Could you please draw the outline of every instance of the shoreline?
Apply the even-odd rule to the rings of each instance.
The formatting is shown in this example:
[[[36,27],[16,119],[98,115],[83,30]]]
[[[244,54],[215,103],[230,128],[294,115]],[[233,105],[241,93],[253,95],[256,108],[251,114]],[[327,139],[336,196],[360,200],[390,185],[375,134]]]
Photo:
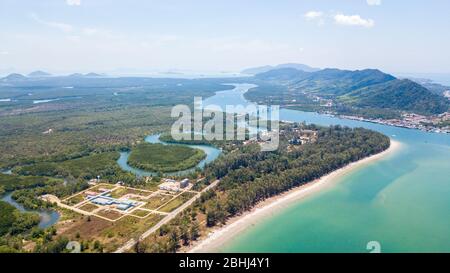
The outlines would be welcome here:
[[[246,229],[271,216],[295,202],[304,199],[304,198],[328,188],[336,184],[340,178],[353,171],[368,164],[382,159],[386,156],[391,154],[398,150],[403,145],[399,142],[391,139],[390,147],[386,150],[382,152],[349,164],[326,175],[316,180],[292,189],[284,193],[267,199],[259,203],[251,210],[228,220],[226,225],[214,229],[206,236],[187,248],[181,249],[180,252],[197,253],[205,253],[218,252],[222,246],[234,237]]]

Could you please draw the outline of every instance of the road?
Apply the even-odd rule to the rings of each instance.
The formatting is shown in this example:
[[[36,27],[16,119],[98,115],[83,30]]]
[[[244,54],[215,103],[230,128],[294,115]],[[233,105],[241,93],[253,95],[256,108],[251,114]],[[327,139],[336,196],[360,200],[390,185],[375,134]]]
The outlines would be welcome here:
[[[201,194],[215,187],[219,182],[219,180],[216,180],[200,192],[195,196],[173,211],[170,213],[164,218],[154,226],[153,226],[139,237],[140,240],[144,240],[154,232],[158,230],[160,227],[169,222],[173,219],[181,212],[191,205],[199,198],[200,198]],[[132,239],[131,239],[121,247],[114,252],[115,253],[121,253],[125,252],[129,250],[136,244],[136,240]]]
[[[61,202],[59,198],[53,195],[48,194],[43,196],[42,195],[42,199],[48,202],[52,203],[56,203],[57,205],[58,206],[66,209],[71,210],[83,215],[89,216],[93,215],[92,213],[67,205]]]

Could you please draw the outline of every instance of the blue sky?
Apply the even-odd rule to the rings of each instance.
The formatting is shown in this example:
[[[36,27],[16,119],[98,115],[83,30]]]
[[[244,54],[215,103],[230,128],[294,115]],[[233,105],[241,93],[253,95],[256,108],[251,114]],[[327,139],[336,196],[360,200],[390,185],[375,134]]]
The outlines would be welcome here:
[[[245,67],[292,62],[297,62],[319,67],[335,67],[349,69],[378,68],[388,72],[450,73],[450,0],[279,0],[275,1],[255,0],[164,0],[160,1],[152,0],[0,0],[0,73],[13,71],[24,73],[38,69],[59,73],[70,72],[130,72],[179,69],[201,71],[238,71]]]

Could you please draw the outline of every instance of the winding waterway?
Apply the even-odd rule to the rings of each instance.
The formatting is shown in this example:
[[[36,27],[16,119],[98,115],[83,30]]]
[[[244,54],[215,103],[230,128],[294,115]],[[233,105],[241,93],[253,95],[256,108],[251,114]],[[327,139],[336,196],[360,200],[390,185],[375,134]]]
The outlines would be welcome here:
[[[450,135],[430,133],[414,130],[344,119],[313,113],[282,109],[280,113],[280,120],[313,123],[326,126],[338,124],[353,127],[362,127],[374,130],[387,135],[403,144],[399,151],[385,158],[353,171],[339,179],[335,186],[291,205],[248,229],[222,247],[222,252],[367,252],[367,243],[371,241],[380,242],[382,252],[450,252]],[[238,84],[233,90],[219,92],[214,96],[205,100],[204,105],[213,104],[223,107],[228,104],[249,104],[242,95],[253,85]]]
[[[19,210],[23,212],[31,212],[38,213],[40,217],[40,222],[38,226],[38,227],[43,228],[47,228],[53,225],[59,221],[60,215],[57,211],[49,210],[32,210],[24,208],[21,204],[17,203],[13,198],[12,200],[12,192],[8,192],[1,196],[1,200],[10,204],[17,208]]]
[[[195,167],[185,170],[174,172],[164,173],[165,175],[172,176],[181,176],[189,174],[195,171],[196,168],[203,168],[207,164],[213,161],[221,154],[221,150],[209,145],[198,145],[176,144],[168,143],[164,142],[159,139],[160,135],[158,134],[154,135],[146,136],[145,141],[153,144],[160,143],[164,145],[180,145],[185,146],[196,149],[199,149],[205,152],[206,157],[198,163]],[[153,176],[157,174],[156,172],[151,172],[139,169],[133,167],[128,164],[128,160],[130,153],[129,151],[125,152],[121,152],[120,157],[117,162],[122,169],[130,172],[138,176]]]
[[[59,220],[60,216],[60,215],[57,211],[49,210],[32,210],[24,208],[21,204],[17,203],[12,197],[12,192],[7,192],[0,196],[0,200],[6,202],[23,212],[33,212],[39,214],[40,218],[40,222],[38,226],[41,228],[47,228],[55,224]],[[2,170],[1,173],[4,174],[8,175],[12,175],[12,171],[13,170],[10,169],[6,170]]]

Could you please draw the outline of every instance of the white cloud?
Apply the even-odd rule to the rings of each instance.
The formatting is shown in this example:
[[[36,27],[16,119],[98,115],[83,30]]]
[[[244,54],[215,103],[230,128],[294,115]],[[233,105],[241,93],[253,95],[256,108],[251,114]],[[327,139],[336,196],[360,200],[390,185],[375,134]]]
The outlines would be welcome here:
[[[81,0],[66,0],[67,5],[72,6],[80,6],[81,4]]]
[[[43,25],[45,25],[49,27],[58,29],[64,32],[70,32],[74,30],[73,26],[68,24],[57,22],[47,21],[42,19],[35,14],[31,14],[31,18],[32,18],[37,22]]]
[[[310,11],[308,12],[304,15],[307,20],[313,20],[319,18],[321,18],[323,16],[323,12],[319,11]]]
[[[374,20],[370,19],[364,19],[359,15],[350,15],[338,14],[334,16],[335,23],[346,26],[359,26],[369,28],[373,27],[375,24]]]
[[[317,21],[318,25],[323,25],[325,22],[324,17],[324,13],[320,11],[310,11],[306,13],[305,12],[304,17],[305,17],[307,21]]]
[[[381,5],[381,0],[366,0],[368,5],[373,6],[377,6]]]

